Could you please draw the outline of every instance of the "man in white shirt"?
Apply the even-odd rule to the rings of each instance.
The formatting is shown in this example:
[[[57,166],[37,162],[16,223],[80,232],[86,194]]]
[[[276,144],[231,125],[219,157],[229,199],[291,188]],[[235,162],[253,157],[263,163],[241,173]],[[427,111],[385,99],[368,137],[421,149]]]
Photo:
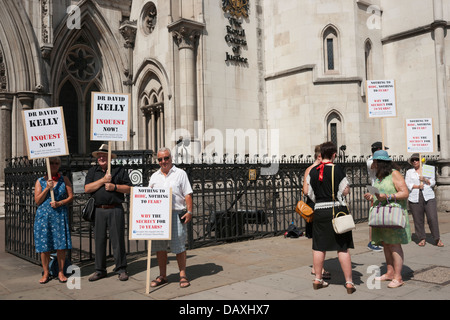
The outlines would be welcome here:
[[[190,284],[186,274],[186,253],[185,244],[187,236],[186,226],[192,219],[192,210],[193,206],[192,195],[193,191],[187,175],[185,171],[173,165],[170,149],[166,148],[161,148],[156,155],[161,169],[154,173],[150,178],[149,187],[156,188],[172,188],[172,235],[170,241],[158,240],[152,241],[152,245],[156,252],[160,275],[150,283],[152,288],[167,283],[167,247],[170,243],[170,249],[176,256],[178,265],[180,272],[180,288],[188,287]]]

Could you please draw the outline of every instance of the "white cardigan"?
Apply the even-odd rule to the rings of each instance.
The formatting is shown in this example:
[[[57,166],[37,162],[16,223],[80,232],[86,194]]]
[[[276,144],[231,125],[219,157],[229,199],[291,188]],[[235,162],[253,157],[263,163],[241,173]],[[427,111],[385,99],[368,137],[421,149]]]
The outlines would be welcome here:
[[[413,189],[413,185],[420,185],[419,175],[413,167],[406,172],[405,181],[408,188],[410,192],[408,200],[413,203],[418,203],[419,199],[419,189]],[[434,187],[436,182],[435,179],[430,178],[430,185],[424,183],[424,188],[422,191],[425,202],[436,197],[432,188]]]

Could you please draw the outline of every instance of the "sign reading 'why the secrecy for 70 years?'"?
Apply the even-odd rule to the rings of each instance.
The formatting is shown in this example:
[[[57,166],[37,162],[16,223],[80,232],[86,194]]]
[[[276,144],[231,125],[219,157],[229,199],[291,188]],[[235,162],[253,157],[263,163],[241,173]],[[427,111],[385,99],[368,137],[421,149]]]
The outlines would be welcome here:
[[[367,98],[368,114],[369,118],[397,117],[396,104],[396,97],[395,80],[367,80]]]
[[[407,153],[433,153],[435,148],[434,147],[434,135],[433,122],[431,118],[424,118],[420,119],[407,119],[406,121]]]
[[[130,225],[131,229],[129,233],[130,240],[171,240],[171,219],[172,189],[164,189],[137,187],[132,187],[130,195]]]
[[[129,104],[130,100],[130,94],[121,94],[98,92],[92,92],[91,115],[91,140],[98,141],[128,141],[130,130],[130,124],[129,120],[130,110]]]

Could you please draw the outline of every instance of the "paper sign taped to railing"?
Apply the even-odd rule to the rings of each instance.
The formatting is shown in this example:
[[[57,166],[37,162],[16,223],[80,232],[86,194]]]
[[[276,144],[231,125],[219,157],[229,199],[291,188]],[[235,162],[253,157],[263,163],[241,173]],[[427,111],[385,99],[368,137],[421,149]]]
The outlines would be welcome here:
[[[130,225],[129,240],[171,240],[171,229],[172,197],[172,193],[171,189],[163,189],[139,187],[132,187],[130,195]]]
[[[62,107],[57,107],[53,108],[24,110],[22,112],[23,123],[26,139],[27,150],[29,159],[46,158],[60,156],[64,156],[69,154],[66,135],[64,116]]]
[[[129,119],[130,109],[129,105],[130,99],[130,94],[119,94],[99,92],[92,92],[91,113],[91,140],[98,141],[128,141],[130,129],[130,124]]]

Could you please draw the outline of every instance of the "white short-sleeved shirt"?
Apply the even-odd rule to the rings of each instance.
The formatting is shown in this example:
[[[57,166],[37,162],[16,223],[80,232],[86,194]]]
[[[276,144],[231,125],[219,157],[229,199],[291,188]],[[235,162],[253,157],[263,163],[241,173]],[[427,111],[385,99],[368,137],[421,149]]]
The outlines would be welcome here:
[[[376,170],[372,169],[371,167],[373,163],[373,156],[370,156],[366,163],[367,164],[367,168],[370,181],[372,186],[373,186],[376,179]]]
[[[188,195],[193,193],[188,177],[185,171],[176,167],[173,165],[166,176],[162,173],[160,169],[151,176],[149,184],[149,187],[154,188],[172,188],[172,210],[182,210],[186,208],[185,197]]]
[[[410,192],[408,200],[413,203],[419,203],[419,189],[413,189],[413,185],[419,185],[420,183],[419,175],[413,167],[406,172],[405,181],[408,188]],[[434,187],[436,182],[434,179],[430,178],[430,185],[424,183],[424,188],[422,191],[423,196],[425,201],[436,198],[434,192],[432,188]]]

